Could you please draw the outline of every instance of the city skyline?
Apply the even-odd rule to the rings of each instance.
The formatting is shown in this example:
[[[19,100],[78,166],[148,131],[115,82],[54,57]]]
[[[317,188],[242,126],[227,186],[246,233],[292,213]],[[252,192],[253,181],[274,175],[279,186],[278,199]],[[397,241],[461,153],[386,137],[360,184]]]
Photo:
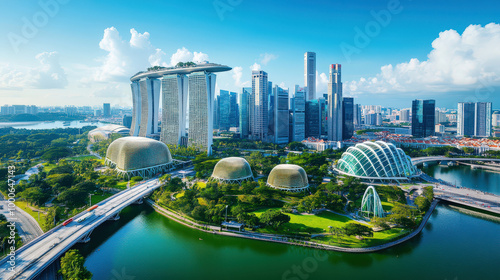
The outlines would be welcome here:
[[[83,29],[73,25],[87,8],[80,3],[68,2],[51,9],[35,4],[26,9],[15,3],[5,3],[7,12],[0,20],[7,30],[5,39],[0,45],[0,58],[2,69],[0,73],[0,94],[5,104],[22,104],[27,98],[38,106],[111,103],[126,106],[133,105],[126,79],[138,71],[153,65],[172,65],[179,61],[215,61],[234,67],[233,71],[219,75],[216,91],[223,89],[240,93],[242,87],[250,86],[252,69],[261,69],[267,72],[270,80],[284,88],[292,88],[297,84],[304,86],[303,55],[307,51],[316,52],[316,98],[327,91],[328,65],[335,63],[344,64],[344,97],[362,97],[362,105],[373,104],[401,106],[416,98],[435,98],[440,106],[450,107],[458,102],[498,102],[497,90],[499,83],[497,66],[500,54],[496,47],[500,39],[500,28],[493,9],[477,9],[482,3],[455,5],[456,14],[447,16],[445,21],[435,16],[447,7],[446,3],[395,1],[364,6],[359,3],[342,4],[341,9],[333,9],[332,3],[311,3],[309,7],[302,3],[287,6],[280,20],[265,17],[258,25],[270,28],[262,34],[257,34],[242,18],[250,18],[258,13],[255,9],[259,3],[242,3],[228,9],[219,9],[212,3],[195,2],[195,6],[182,3],[148,3],[139,9],[147,9],[152,14],[173,10],[190,12],[200,17],[189,23],[169,11],[170,18],[156,25],[143,25],[139,15],[132,21],[124,21],[133,9],[124,7],[122,13],[107,13],[105,20],[88,23],[88,28]],[[297,32],[303,30],[307,41],[296,44],[289,44],[295,37],[281,29],[281,40],[271,35],[284,23]],[[317,24],[310,23],[299,25],[290,14],[315,8]],[[196,28],[201,22],[217,29],[215,36],[219,41],[226,38],[224,47]],[[33,15],[47,13],[47,22],[39,26],[32,22]],[[243,44],[258,37],[270,47],[257,48],[251,44]],[[335,15],[344,23],[339,27],[328,20]],[[422,17],[421,25],[415,26],[410,23],[414,17]],[[175,20],[182,21],[182,28],[173,28]],[[427,5],[435,7],[432,11],[421,10]],[[23,18],[36,28],[30,31]],[[98,6],[109,9],[109,4],[93,3]],[[359,17],[348,17],[350,11],[355,11]],[[278,4],[271,3],[268,10],[276,9]],[[356,41],[364,38],[366,42],[360,45]],[[181,31],[192,36],[180,36]],[[206,44],[204,39],[215,44]],[[482,4],[490,6],[498,3]],[[467,68],[459,67],[467,63]],[[324,36],[318,34],[337,34]]]

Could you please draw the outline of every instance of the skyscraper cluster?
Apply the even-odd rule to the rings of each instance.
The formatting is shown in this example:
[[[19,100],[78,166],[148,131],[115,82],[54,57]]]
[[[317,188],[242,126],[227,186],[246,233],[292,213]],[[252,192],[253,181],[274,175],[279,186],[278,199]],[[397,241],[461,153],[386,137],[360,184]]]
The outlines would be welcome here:
[[[479,102],[475,103],[471,102],[462,102],[458,103],[457,120],[457,135],[462,136],[491,137],[492,119],[492,102]]]

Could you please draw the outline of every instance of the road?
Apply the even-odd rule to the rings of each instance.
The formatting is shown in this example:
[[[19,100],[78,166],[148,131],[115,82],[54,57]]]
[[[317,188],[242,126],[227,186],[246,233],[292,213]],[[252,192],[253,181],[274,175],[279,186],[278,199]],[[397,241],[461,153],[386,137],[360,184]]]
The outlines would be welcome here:
[[[12,210],[8,208],[8,202],[4,198],[0,193],[0,205],[4,207],[0,210],[0,214],[2,214],[6,217],[8,221],[14,221],[19,234],[24,244],[28,243],[37,237],[43,234],[43,231],[38,224],[35,219],[23,210],[16,206],[13,211],[14,216],[10,215],[10,210]]]
[[[500,159],[480,158],[451,158],[443,156],[430,156],[428,157],[416,157],[411,159],[413,164],[415,165],[420,164],[425,162],[440,161],[473,161],[494,162],[500,162]]]
[[[76,243],[87,238],[92,231],[98,226],[104,222],[111,219],[124,208],[148,195],[160,185],[157,179],[153,179],[144,182],[130,189],[125,190],[115,195],[100,203],[93,216],[79,223],[75,220],[86,213],[82,213],[74,217],[74,221],[66,226],[59,226],[44,234],[16,251],[16,255],[14,272],[10,271],[11,265],[7,262],[7,258],[0,260],[0,275],[2,275],[2,279],[33,279],[48,266]]]

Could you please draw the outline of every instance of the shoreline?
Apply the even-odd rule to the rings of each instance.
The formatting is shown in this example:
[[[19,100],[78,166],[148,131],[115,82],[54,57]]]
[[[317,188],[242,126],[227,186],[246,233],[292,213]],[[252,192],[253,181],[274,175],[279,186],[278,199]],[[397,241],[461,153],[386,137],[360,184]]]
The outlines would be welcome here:
[[[243,234],[231,231],[219,231],[223,228],[213,226],[201,225],[187,219],[156,204],[155,202],[148,198],[145,201],[158,213],[176,222],[194,229],[209,233],[227,236],[263,241],[292,245],[300,246],[331,251],[345,252],[350,253],[369,253],[384,250],[394,246],[398,245],[407,241],[418,235],[422,231],[434,210],[440,201],[439,199],[434,199],[429,209],[424,216],[419,226],[409,234],[398,239],[384,244],[370,247],[356,248],[352,248],[342,247],[324,244],[308,241],[300,241],[298,240],[294,242],[294,240],[277,236],[265,238],[265,235],[251,235]],[[205,228],[210,228],[211,230],[203,229]]]

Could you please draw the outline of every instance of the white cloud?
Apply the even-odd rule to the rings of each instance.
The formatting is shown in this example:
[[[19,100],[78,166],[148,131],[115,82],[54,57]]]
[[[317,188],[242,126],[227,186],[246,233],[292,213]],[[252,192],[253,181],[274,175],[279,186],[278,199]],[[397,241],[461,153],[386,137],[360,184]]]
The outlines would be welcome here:
[[[239,66],[237,66],[232,69],[232,77],[234,81],[234,85],[239,88],[249,86],[251,82],[247,81],[243,82],[241,81],[243,76],[243,68]]]
[[[316,70],[316,90],[317,94],[320,94],[327,93],[328,88],[328,84],[329,80],[328,75],[324,73],[319,74],[318,70],[317,72]]]
[[[68,83],[66,73],[59,63],[59,54],[56,52],[44,52],[39,54],[35,57],[38,61],[40,65],[37,67],[32,68],[28,67],[15,67],[8,65],[1,65],[0,70],[0,89],[21,90],[26,87],[38,89],[51,89],[64,88]]]
[[[424,62],[414,58],[407,62],[401,63],[394,66],[390,64],[382,67],[380,72],[375,77],[365,78],[346,83],[346,89],[354,94],[365,93],[427,92],[465,91],[484,87],[500,85],[500,24],[491,23],[483,27],[479,25],[469,25],[461,35],[456,30],[448,30],[440,33],[438,38],[432,42],[432,50]]]
[[[260,57],[261,64],[266,65],[272,60],[278,59],[277,58],[278,56],[273,54],[265,53],[263,54],[261,54]]]
[[[31,84],[34,88],[47,89],[64,88],[68,83],[66,74],[59,62],[59,54],[56,52],[44,52],[37,55],[36,58],[41,64],[39,68],[33,69],[30,72],[29,79],[31,82]]]
[[[170,67],[171,66],[175,66],[177,63],[182,62],[189,62],[191,61],[197,63],[208,61],[209,58],[207,54],[201,52],[197,52],[191,53],[187,48],[183,47],[182,48],[177,50],[171,57]]]
[[[261,65],[257,63],[254,63],[254,64],[250,66],[251,71],[257,71],[261,70]]]
[[[192,61],[196,63],[201,63],[209,60],[209,58],[207,54],[200,52],[194,52]]]

